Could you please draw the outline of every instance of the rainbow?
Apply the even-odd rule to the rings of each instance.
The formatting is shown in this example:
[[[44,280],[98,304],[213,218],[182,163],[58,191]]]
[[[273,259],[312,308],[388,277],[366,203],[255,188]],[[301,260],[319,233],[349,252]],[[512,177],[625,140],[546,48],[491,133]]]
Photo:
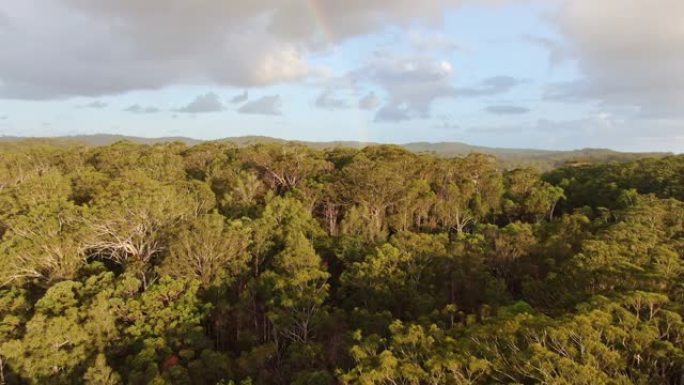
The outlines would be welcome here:
[[[336,37],[328,17],[328,13],[322,3],[323,0],[304,0],[307,7],[308,13],[317,30],[328,45],[334,45],[336,41]],[[370,132],[367,119],[359,109],[354,106],[352,108],[354,117],[351,123],[356,127],[358,140],[365,142],[370,142]],[[356,102],[362,98],[361,91],[354,82],[350,82],[349,85],[352,91],[352,95]]]
[[[335,36],[330,23],[328,20],[327,12],[325,10],[322,4],[321,0],[305,0],[309,14],[317,29],[321,34],[324,39],[329,43],[333,43],[335,40]]]

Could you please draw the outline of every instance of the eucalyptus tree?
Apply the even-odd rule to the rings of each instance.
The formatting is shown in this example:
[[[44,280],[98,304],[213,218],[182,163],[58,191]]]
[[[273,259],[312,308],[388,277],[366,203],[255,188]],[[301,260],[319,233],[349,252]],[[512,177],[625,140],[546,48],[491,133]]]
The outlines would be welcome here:
[[[145,287],[150,283],[150,270],[155,261],[168,247],[168,235],[172,228],[210,209],[211,205],[204,199],[198,199],[186,185],[170,185],[155,180],[139,172],[128,172],[110,183],[105,191],[93,200],[93,215],[87,224],[94,235],[87,245],[91,257],[104,259],[133,271],[142,279]],[[209,196],[200,194],[199,196],[211,200]]]

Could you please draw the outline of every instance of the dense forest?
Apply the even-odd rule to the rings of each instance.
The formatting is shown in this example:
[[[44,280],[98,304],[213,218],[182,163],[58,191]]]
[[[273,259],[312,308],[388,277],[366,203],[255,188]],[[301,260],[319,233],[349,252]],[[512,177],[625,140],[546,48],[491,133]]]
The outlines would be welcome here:
[[[239,147],[218,141],[189,146],[180,142],[148,145],[122,142],[98,147],[17,143],[0,151],[0,384],[360,384],[364,385],[491,384],[684,384],[684,155],[596,165],[572,164],[544,173],[528,168],[507,169],[490,156],[479,154],[450,158],[412,153],[393,145],[319,150],[295,144],[270,144]]]

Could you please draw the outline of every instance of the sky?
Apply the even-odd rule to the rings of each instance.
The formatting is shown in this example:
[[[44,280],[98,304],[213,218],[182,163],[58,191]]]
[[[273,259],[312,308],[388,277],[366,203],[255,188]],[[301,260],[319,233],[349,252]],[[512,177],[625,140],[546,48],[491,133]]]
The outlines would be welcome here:
[[[661,151],[684,152],[684,0],[145,0],[26,0],[0,2],[0,136],[56,136],[104,133],[149,137],[178,136],[207,139],[252,135],[315,141],[352,140],[390,143],[458,141],[483,146],[556,149],[605,148],[627,151]]]

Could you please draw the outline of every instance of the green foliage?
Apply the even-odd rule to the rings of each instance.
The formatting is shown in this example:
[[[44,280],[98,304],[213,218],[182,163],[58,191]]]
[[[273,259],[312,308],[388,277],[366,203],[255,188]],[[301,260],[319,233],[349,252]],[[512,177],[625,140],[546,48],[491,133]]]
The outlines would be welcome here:
[[[194,278],[199,280],[203,286],[219,285],[224,283],[229,284],[235,280],[246,268],[249,258],[248,249],[251,231],[238,221],[226,225],[226,219],[218,214],[206,214],[183,225],[181,229],[174,234],[174,238],[170,242],[169,253],[160,267],[160,274],[179,278]]]
[[[122,141],[106,147],[50,146],[39,142],[7,147],[0,158],[0,384],[314,384],[575,384],[681,384],[684,371],[684,183],[681,156],[598,165],[574,164],[542,175],[531,169],[503,170],[495,158],[478,154],[450,159],[412,153],[394,145],[317,151],[304,146],[271,144],[243,147],[217,142],[188,147],[180,142],[147,146]]]
[[[89,230],[84,221],[87,211],[68,201],[33,205],[25,214],[12,216],[5,222],[8,229],[2,238],[0,249],[2,265],[0,267],[0,282],[7,284],[13,282],[19,285],[31,282],[46,285],[75,277],[80,267],[85,263],[87,246],[90,235]]]
[[[268,292],[267,313],[277,333],[283,334],[285,338],[304,343],[308,342],[312,322],[316,322],[316,317],[327,295],[327,280],[329,275],[323,268],[321,261],[308,241],[302,233],[295,232],[287,236],[284,250],[274,257],[272,268],[261,276],[262,284]]]
[[[107,365],[106,358],[103,354],[97,354],[95,361],[88,369],[84,375],[83,379],[85,385],[118,385],[122,383],[119,373],[114,372],[112,368]]]
[[[539,220],[545,217],[552,219],[556,204],[564,197],[563,189],[540,180],[540,175],[533,170],[529,169],[517,169],[509,172],[506,176],[507,191],[503,207],[504,211],[509,218],[520,219],[532,219]]]

